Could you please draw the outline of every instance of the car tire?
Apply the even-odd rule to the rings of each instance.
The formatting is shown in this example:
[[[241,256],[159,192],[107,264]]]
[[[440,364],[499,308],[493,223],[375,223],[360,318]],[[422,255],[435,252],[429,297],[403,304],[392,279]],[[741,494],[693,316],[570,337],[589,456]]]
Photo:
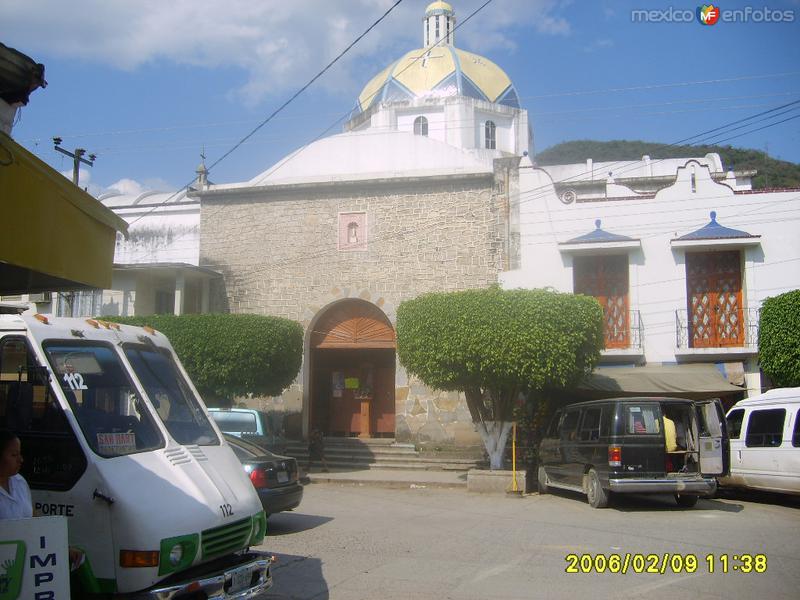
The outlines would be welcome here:
[[[539,494],[546,494],[549,492],[549,488],[547,484],[547,476],[544,467],[540,465],[538,468],[537,477],[537,485]]]
[[[675,494],[675,499],[678,506],[684,508],[690,508],[694,507],[697,503],[699,498],[697,495]]]
[[[595,469],[590,469],[588,473],[585,476],[585,486],[588,502],[592,508],[607,508],[609,501],[609,492],[603,488],[599,478]]]

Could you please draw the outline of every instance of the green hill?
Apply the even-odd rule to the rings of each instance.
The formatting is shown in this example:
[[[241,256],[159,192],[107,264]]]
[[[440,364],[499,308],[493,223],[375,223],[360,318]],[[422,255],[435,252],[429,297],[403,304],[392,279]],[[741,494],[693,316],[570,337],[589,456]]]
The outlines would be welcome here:
[[[770,188],[800,188],[800,165],[772,158],[758,150],[712,145],[669,145],[650,142],[623,140],[614,140],[605,142],[588,140],[579,140],[557,144],[536,155],[537,164],[543,165],[564,164],[585,162],[588,157],[596,161],[619,161],[640,159],[645,154],[654,159],[703,156],[708,153],[719,153],[725,167],[740,170],[755,169],[758,173],[753,182],[753,189]]]

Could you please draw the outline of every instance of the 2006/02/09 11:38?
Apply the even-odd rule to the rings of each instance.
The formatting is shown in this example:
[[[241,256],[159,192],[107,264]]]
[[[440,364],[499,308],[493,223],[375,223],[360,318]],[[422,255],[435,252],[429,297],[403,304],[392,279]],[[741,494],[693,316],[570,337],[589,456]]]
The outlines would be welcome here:
[[[668,553],[658,554],[626,553],[622,554],[569,554],[564,557],[567,564],[565,573],[617,573],[624,574],[630,572],[664,574],[668,572],[675,573],[694,573],[700,568],[705,568],[708,573],[720,572],[765,573],[767,569],[767,556],[763,554],[708,554],[704,555]]]

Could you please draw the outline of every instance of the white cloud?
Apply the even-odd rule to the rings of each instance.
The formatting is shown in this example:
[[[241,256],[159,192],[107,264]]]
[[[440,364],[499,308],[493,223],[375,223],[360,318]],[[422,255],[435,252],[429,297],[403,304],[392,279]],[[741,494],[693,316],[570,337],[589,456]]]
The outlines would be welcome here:
[[[116,191],[123,195],[137,196],[148,190],[149,188],[142,184],[132,179],[127,178],[123,178],[109,186],[105,191],[107,192]]]
[[[394,0],[348,0],[342,3],[319,0],[171,0],[140,0],[136,2],[110,2],[106,0],[4,0],[0,6],[0,39],[45,63],[47,57],[82,60],[128,70],[161,61],[207,68],[232,67],[241,69],[248,79],[233,93],[251,105],[270,95],[296,89],[314,75],[392,5]],[[570,2],[551,0],[496,0],[456,33],[458,46],[480,52],[495,48],[516,49],[512,33],[561,35],[570,34],[569,22],[557,14]],[[320,82],[330,90],[349,90],[410,47],[421,44],[421,19],[427,0],[403,3],[348,53],[342,64]],[[464,20],[484,2],[477,0],[454,1],[458,21]]]

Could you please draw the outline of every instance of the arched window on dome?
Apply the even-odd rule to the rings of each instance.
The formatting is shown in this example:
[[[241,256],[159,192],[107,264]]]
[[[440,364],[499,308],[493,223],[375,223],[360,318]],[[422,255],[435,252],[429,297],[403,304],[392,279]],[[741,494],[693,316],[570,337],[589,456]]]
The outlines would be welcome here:
[[[485,124],[485,148],[490,149],[496,149],[496,126],[493,121],[487,120]]]
[[[427,118],[423,116],[418,116],[414,121],[414,135],[428,136],[428,122]]]
[[[446,40],[448,45],[451,44],[451,21],[450,17],[446,17],[446,32],[447,40]]]

